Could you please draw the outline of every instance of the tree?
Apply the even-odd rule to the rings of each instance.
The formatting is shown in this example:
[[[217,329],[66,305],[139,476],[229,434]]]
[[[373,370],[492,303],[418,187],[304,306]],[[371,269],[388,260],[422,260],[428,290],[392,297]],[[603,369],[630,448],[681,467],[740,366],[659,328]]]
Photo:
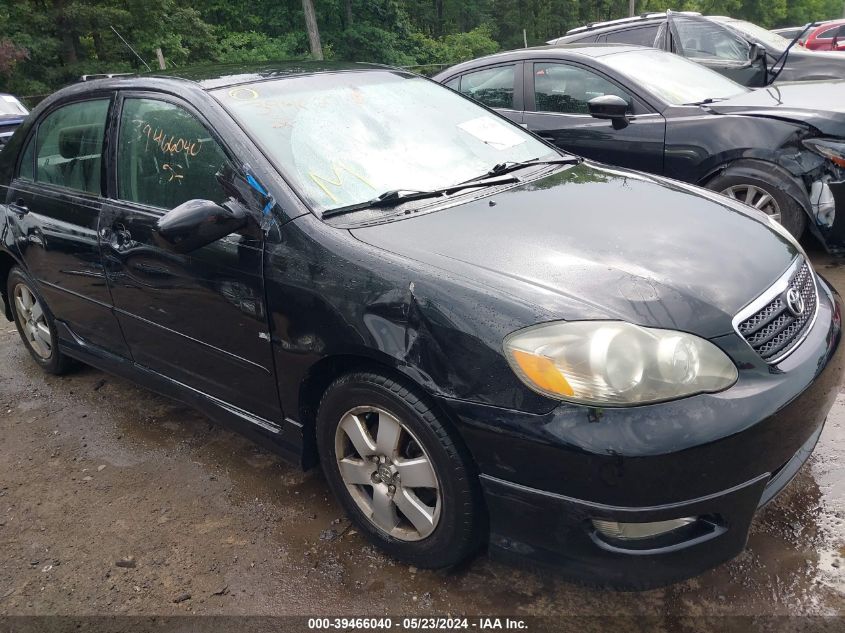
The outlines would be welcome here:
[[[312,0],[302,0],[303,8],[310,47],[312,57],[317,60],[323,60],[323,54],[317,22],[316,16]]]
[[[0,90],[26,95],[44,94],[87,73],[145,70],[142,65],[110,29],[115,27],[147,62],[151,62],[160,46],[170,67],[196,64],[332,57],[409,66],[450,64],[497,50],[521,47],[524,28],[530,45],[540,44],[586,22],[624,17],[629,12],[629,0],[319,0],[59,0],[0,0]],[[765,27],[793,25],[841,16],[844,0],[636,0],[636,12],[659,11],[670,8],[749,19]]]

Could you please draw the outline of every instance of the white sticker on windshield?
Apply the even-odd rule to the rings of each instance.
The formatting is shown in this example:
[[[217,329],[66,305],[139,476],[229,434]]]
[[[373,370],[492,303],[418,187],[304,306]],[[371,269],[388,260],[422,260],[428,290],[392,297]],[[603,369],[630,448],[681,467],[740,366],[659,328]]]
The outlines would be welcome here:
[[[491,117],[485,116],[467,121],[458,125],[458,127],[468,133],[497,150],[504,150],[521,144],[527,141],[525,136],[521,135],[510,129],[504,124]]]

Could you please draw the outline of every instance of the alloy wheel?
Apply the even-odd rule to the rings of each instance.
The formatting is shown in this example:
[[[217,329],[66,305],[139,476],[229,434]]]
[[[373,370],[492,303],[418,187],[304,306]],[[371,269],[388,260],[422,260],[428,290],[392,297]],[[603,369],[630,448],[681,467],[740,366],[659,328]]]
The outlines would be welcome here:
[[[440,484],[432,462],[419,441],[399,419],[383,409],[370,406],[360,406],[352,409],[342,416],[335,434],[335,456],[341,477],[350,495],[364,515],[373,525],[395,538],[406,541],[417,541],[425,538],[433,532],[440,518],[441,502]]]
[[[721,192],[722,194],[745,203],[762,211],[768,215],[777,222],[781,222],[781,213],[779,205],[773,196],[763,189],[751,184],[739,184],[728,187]]]
[[[16,284],[14,291],[14,299],[16,312],[26,339],[31,347],[40,358],[47,360],[52,356],[52,348],[53,344],[51,332],[43,308],[31,290],[25,284]]]

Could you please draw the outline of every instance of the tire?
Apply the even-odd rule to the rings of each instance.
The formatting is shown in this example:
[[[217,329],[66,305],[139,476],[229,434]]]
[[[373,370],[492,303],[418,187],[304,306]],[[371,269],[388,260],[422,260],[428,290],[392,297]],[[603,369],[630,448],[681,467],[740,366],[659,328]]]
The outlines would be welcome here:
[[[7,282],[7,291],[13,317],[20,336],[33,359],[45,372],[57,375],[65,373],[71,367],[71,360],[60,352],[54,319],[45,302],[36,289],[35,285],[25,272],[18,267],[12,267]]]
[[[800,239],[804,231],[806,223],[806,213],[799,203],[795,199],[771,181],[773,176],[753,167],[736,165],[728,167],[718,175],[705,184],[707,188],[745,202],[745,193],[753,187],[768,195],[776,203],[780,218],[780,222],[796,239]],[[765,206],[758,206],[753,203],[759,203],[764,197],[756,195],[750,206],[755,206],[759,209],[768,212]]]
[[[401,562],[423,568],[440,568],[452,566],[466,559],[479,548],[486,521],[478,480],[467,454],[450,429],[410,387],[374,372],[351,373],[338,379],[325,391],[318,410],[316,432],[321,464],[330,488],[352,521],[369,540]],[[358,443],[352,444],[350,428]]]
[[[775,211],[779,216],[779,221],[796,239],[800,239],[807,222],[807,216],[798,201],[772,182],[772,175],[751,166],[736,164],[728,167],[717,176],[706,183],[708,188],[750,205],[770,215]],[[760,204],[766,200],[764,196],[769,196],[771,203]],[[759,191],[749,198],[748,192]]]

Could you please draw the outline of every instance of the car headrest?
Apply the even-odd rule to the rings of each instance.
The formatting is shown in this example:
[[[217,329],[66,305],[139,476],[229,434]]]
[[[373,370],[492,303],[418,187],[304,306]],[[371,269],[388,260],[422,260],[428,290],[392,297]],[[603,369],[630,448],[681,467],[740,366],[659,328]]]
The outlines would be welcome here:
[[[96,124],[70,126],[59,131],[59,149],[60,153],[63,158],[70,159],[93,154],[101,154],[102,150],[103,132],[103,126]]]

